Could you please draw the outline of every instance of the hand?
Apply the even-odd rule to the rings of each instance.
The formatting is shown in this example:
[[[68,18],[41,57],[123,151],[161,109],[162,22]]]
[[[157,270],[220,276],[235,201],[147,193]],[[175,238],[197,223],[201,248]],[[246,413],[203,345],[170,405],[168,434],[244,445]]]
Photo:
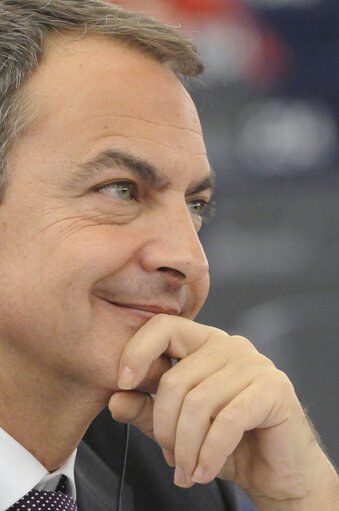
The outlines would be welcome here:
[[[127,391],[115,393],[110,401],[109,407],[114,418],[119,421],[132,423],[162,446],[167,463],[176,467],[174,480],[179,486],[190,487],[196,482],[207,483],[216,477],[231,480],[244,488],[261,509],[280,509],[279,504],[286,502],[314,502],[315,477],[326,477],[336,487],[335,473],[322,451],[287,376],[276,368],[271,361],[259,353],[247,339],[239,336],[230,336],[223,331],[175,316],[157,315],[142,327],[130,340],[121,356],[119,386]],[[136,389],[145,378],[153,361],[164,354],[180,361],[161,376],[155,398]],[[314,509],[309,507],[281,507],[281,509]]]

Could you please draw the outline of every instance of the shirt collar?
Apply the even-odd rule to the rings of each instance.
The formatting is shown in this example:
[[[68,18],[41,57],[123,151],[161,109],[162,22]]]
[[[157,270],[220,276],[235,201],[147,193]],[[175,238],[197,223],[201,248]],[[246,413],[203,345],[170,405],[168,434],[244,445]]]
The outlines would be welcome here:
[[[74,465],[75,461],[76,451],[75,450],[65,463],[57,470],[51,473],[28,451],[5,431],[0,427],[0,511],[5,511],[33,488],[40,489],[55,489],[61,474],[66,475],[69,479],[70,495],[75,499]]]
[[[74,469],[76,454],[77,451],[75,450],[62,466],[57,470],[51,473],[47,472],[38,484],[34,486],[35,489],[40,490],[47,490],[54,491],[59,481],[61,475],[67,476],[69,485],[69,489],[68,494],[72,496],[75,501],[76,497],[76,491],[74,477]]]

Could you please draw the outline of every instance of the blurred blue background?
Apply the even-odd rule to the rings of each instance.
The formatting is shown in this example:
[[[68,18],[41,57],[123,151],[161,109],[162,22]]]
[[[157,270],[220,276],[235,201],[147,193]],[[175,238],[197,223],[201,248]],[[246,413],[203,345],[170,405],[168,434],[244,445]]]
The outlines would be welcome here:
[[[332,460],[339,466],[339,443],[337,439],[339,408],[338,392],[339,374],[339,316],[338,312],[339,282],[338,266],[339,241],[339,0],[125,0],[117,3],[132,9],[147,12],[161,20],[173,24],[180,23],[183,31],[196,40],[206,65],[206,74],[190,87],[200,114],[211,164],[217,174],[217,215],[203,228],[201,237],[211,264],[211,294],[199,320],[233,333],[245,335],[280,368],[289,375]],[[241,496],[244,511],[255,509],[245,496]]]

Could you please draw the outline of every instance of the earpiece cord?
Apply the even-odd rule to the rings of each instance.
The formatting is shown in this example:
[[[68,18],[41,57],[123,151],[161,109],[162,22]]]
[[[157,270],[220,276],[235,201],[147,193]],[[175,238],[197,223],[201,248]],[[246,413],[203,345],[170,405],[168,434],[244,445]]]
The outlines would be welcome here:
[[[130,431],[129,424],[125,424],[125,444],[124,453],[123,466],[120,481],[118,496],[118,502],[117,511],[122,511],[122,504],[123,490],[126,471],[127,463],[128,448],[129,444],[129,439]]]

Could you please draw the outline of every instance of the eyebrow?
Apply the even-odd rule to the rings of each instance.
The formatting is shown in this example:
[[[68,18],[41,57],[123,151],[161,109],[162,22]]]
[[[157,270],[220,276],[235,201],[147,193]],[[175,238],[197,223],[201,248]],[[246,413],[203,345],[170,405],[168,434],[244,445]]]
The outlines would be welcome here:
[[[155,190],[160,191],[166,188],[170,185],[170,179],[162,174],[160,170],[155,167],[152,163],[131,153],[119,150],[106,150],[88,161],[79,165],[76,172],[67,179],[66,184],[66,188],[73,188],[80,184],[86,184],[89,180],[98,176],[107,170],[117,166],[126,168],[144,181]],[[187,190],[187,194],[192,195],[207,190],[213,191],[215,184],[215,173],[210,169],[210,174],[205,178],[197,182],[192,183]]]

